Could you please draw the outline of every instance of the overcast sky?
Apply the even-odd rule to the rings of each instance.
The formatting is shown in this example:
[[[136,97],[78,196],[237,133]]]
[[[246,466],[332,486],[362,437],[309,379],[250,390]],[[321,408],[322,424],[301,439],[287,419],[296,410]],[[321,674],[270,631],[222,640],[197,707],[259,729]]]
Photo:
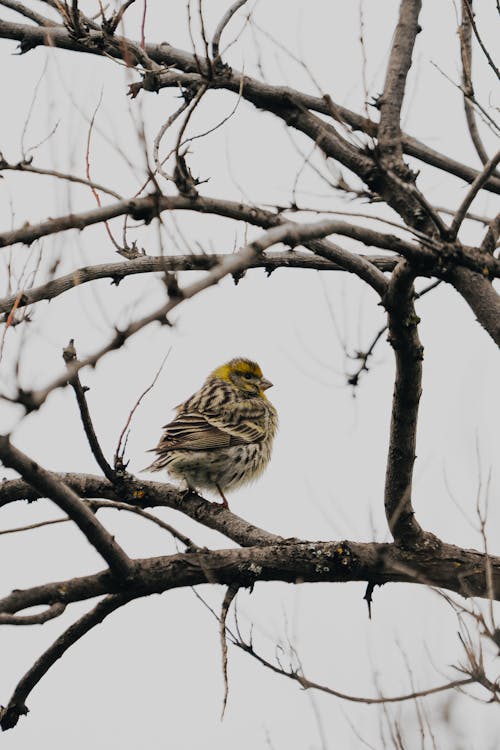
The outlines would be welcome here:
[[[196,390],[212,368],[238,354],[256,359],[275,386],[268,394],[278,410],[281,424],[271,465],[259,482],[231,494],[230,507],[239,515],[274,533],[308,539],[389,540],[382,499],[393,379],[393,354],[383,341],[355,396],[345,382],[346,353],[365,348],[385,320],[374,294],[361,281],[343,274],[281,270],[267,278],[263,270],[250,271],[237,287],[230,278],[176,309],[173,328],[151,326],[82,376],[102,448],[110,457],[130,409],[170,349],[165,369],[135,417],[127,451],[132,473],[144,468],[173,407]],[[379,733],[380,710],[302,691],[229,647],[230,694],[224,722],[220,722],[223,688],[217,621],[189,589],[137,601],[113,615],[70,650],[29,697],[30,715],[0,739],[6,750],[46,747],[197,750],[201,748],[361,748],[353,728],[376,749],[385,747]],[[460,658],[456,616],[434,591],[396,583],[375,592],[373,619],[368,621],[363,584],[261,585],[238,595],[238,611],[244,632],[253,625],[256,646],[272,659],[277,644],[292,640],[308,678],[356,695],[387,694],[411,691],[407,660],[418,688],[431,687],[457,675],[449,666]],[[440,288],[417,303],[425,352],[423,390],[413,502],[421,525],[449,542],[480,549],[482,540],[472,525],[479,479],[484,489],[490,468],[489,551],[500,555],[499,522],[498,430],[500,366],[494,344],[478,326],[471,311],[452,289]],[[34,152],[36,163],[84,175],[88,122],[101,99],[92,140],[92,177],[129,197],[144,179],[144,161],[135,123],[144,121],[148,145],[179,102],[169,89],[128,101],[125,86],[137,77],[111,61],[59,50],[38,49],[19,58],[11,41],[0,42],[3,100],[10,105],[3,119],[0,149],[11,162],[55,132]],[[128,278],[116,289],[105,279],[35,308],[33,322],[8,333],[0,374],[1,389],[11,386],[19,348],[21,384],[28,388],[43,386],[64,369],[60,351],[72,337],[82,358],[109,339],[112,324],[122,325],[159,305],[165,290],[158,275]],[[287,202],[302,160],[295,149],[310,150],[307,140],[286,133],[282,123],[242,102],[226,125],[191,145],[193,173],[209,182],[200,189],[204,195],[274,204]],[[254,20],[309,66],[320,88],[339,103],[364,113],[358,2],[261,0]],[[460,72],[454,3],[426,1],[424,6],[404,115],[404,129],[433,148],[475,167],[479,163],[467,136],[460,93],[435,66],[457,82]],[[3,591],[98,571],[103,562],[70,524],[0,537],[0,578]],[[72,393],[66,390],[54,393],[41,411],[21,420],[20,410],[0,404],[2,432],[11,429],[14,444],[52,470],[99,473],[84,437]],[[0,183],[0,229],[95,206],[89,190],[40,177],[6,173]],[[87,264],[118,260],[102,226],[48,238],[28,249],[16,246],[11,253],[18,278],[34,271],[40,251],[39,283],[57,262],[57,276]],[[452,729],[440,720],[447,696],[426,701],[439,748],[496,748],[499,710],[456,695],[449,706]],[[3,627],[0,643],[0,703],[6,703],[17,680],[58,634],[90,606],[71,606],[61,618],[33,628]],[[186,215],[167,219],[162,252],[230,252],[245,241],[244,228],[223,219]],[[380,94],[398,3],[364,3],[367,74],[370,97]],[[131,556],[147,557],[176,551],[167,533],[143,520],[114,511],[100,517]],[[183,2],[149,2],[145,37],[191,50]],[[305,71],[256,31],[267,78],[316,93]],[[307,168],[297,181],[297,198],[303,206],[356,211]],[[421,165],[419,185],[434,204],[455,208],[464,194],[464,183]],[[236,97],[214,91],[192,119],[190,135],[202,132],[231,112]],[[0,524],[4,529],[61,515],[47,500],[5,507]],[[224,548],[232,543],[166,508],[156,513],[193,536],[195,543]],[[234,66],[258,76],[255,41],[248,31],[227,55]],[[475,4],[485,41],[494,49],[495,2],[483,0]],[[478,98],[499,103],[492,76],[476,50]],[[391,716],[402,717],[409,748],[420,747],[415,707],[390,708]],[[130,233],[152,255],[162,251],[155,228]],[[229,2],[205,0],[207,27],[212,30]],[[487,192],[474,203],[475,210],[492,216],[498,209],[497,196]],[[126,14],[126,33],[138,39],[142,4]],[[218,611],[225,591],[214,586],[197,591]],[[0,264],[0,295],[4,295],[8,250]],[[471,224],[463,236],[474,243],[481,234]],[[228,38],[242,27],[242,13],[233,20]],[[99,9],[91,0],[80,4],[89,15]],[[495,140],[486,128],[482,136],[492,152]],[[164,155],[174,143],[172,134],[163,145]],[[20,19],[3,8],[0,17]]]

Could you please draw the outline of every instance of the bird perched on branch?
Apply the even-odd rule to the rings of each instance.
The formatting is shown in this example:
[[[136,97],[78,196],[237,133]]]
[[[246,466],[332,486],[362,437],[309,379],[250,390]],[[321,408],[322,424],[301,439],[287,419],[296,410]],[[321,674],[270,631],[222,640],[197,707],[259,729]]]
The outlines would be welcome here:
[[[147,470],[154,471],[167,470],[172,477],[184,480],[189,488],[218,490],[224,506],[229,507],[223,491],[235,488],[256,478],[264,471],[270,459],[273,441],[278,425],[277,411],[264,394],[273,384],[264,377],[258,364],[248,359],[235,358],[213,371],[199,390],[185,402],[177,407],[177,416],[163,428],[164,432],[154,451],[158,456]]]

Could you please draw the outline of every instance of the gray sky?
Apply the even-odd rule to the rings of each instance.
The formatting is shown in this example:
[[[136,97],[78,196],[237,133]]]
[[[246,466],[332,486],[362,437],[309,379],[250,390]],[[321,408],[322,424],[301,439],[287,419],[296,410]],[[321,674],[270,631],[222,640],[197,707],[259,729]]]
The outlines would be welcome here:
[[[271,466],[259,482],[235,492],[229,502],[235,513],[272,532],[309,539],[388,540],[382,497],[393,379],[392,353],[384,341],[355,397],[345,384],[342,339],[351,352],[367,345],[384,320],[373,293],[358,280],[343,274],[279,270],[269,278],[260,270],[250,271],[237,287],[227,279],[176,310],[173,329],[150,327],[83,376],[101,445],[111,455],[128,412],[171,346],[170,355],[157,385],[136,414],[128,446],[131,472],[142,468],[174,406],[195,391],[212,368],[238,354],[256,359],[275,386],[269,394],[279,412],[281,425]],[[49,745],[54,747],[194,750],[200,748],[322,748],[349,747],[362,747],[350,724],[375,747],[381,748],[378,710],[308,693],[229,648],[230,695],[224,722],[220,721],[223,687],[217,622],[188,589],[132,603],[87,635],[52,669],[29,698],[30,715],[1,738],[6,750]],[[384,694],[411,690],[405,654],[419,689],[456,677],[450,666],[460,658],[456,617],[437,594],[417,586],[389,585],[374,593],[374,619],[368,621],[362,583],[305,585],[261,584],[237,597],[242,629],[254,626],[255,645],[272,659],[276,644],[291,638],[308,677],[350,694],[375,695],[374,673]],[[491,467],[489,551],[499,554],[498,418],[500,367],[495,347],[453,290],[441,288],[417,303],[425,352],[423,393],[413,500],[420,524],[452,544],[481,548],[481,538],[459,509],[473,519],[479,477],[484,484]],[[43,75],[23,138],[26,149],[55,132],[35,153],[36,163],[83,174],[88,122],[103,92],[92,141],[92,177],[128,196],[136,192],[144,171],[134,120],[144,119],[148,144],[179,102],[170,90],[127,101],[125,84],[138,78],[113,62],[56,50],[13,56],[15,44],[2,40],[3,98],[12,103],[3,124],[0,148],[11,162],[21,158],[21,137],[37,79]],[[62,371],[61,349],[73,337],[81,357],[108,340],[112,323],[122,324],[156,307],[163,294],[158,276],[128,278],[117,289],[104,280],[37,307],[34,322],[7,335],[0,379],[2,389],[12,380],[17,351],[22,345],[21,382],[27,387],[41,387]],[[287,202],[301,160],[282,125],[242,102],[226,126],[191,145],[193,174],[211,181],[201,189],[204,194],[274,203]],[[320,87],[340,103],[363,112],[358,2],[261,0],[255,12],[256,22],[307,63]],[[460,75],[454,4],[425,3],[403,121],[405,130],[436,149],[474,166],[478,163],[467,136],[460,94],[431,63],[457,81]],[[103,562],[70,524],[0,538],[0,579],[4,591],[100,570]],[[84,436],[71,392],[53,393],[43,410],[21,421],[19,410],[0,404],[1,430],[12,429],[13,442],[50,470],[98,473]],[[0,183],[1,228],[94,207],[89,190],[9,172]],[[39,282],[57,260],[57,276],[86,264],[118,260],[102,226],[52,237],[28,249],[17,246],[11,251],[18,274],[32,270],[34,254],[42,250]],[[87,603],[40,627],[2,629],[0,702],[6,703],[14,684],[44,648],[88,607]],[[498,709],[455,696],[450,708],[455,735],[435,719],[437,747],[487,748],[500,728]],[[398,3],[364,3],[368,84],[371,97],[380,93]],[[222,219],[185,214],[177,221],[190,250],[229,252],[245,241],[244,229]],[[176,551],[168,534],[142,520],[115,513],[100,516],[131,556],[147,557]],[[190,49],[184,3],[148,2],[147,38]],[[269,79],[316,93],[313,84],[301,68],[261,37],[262,61]],[[456,207],[464,193],[464,183],[422,165],[419,183],[434,204]],[[297,184],[300,205],[356,211],[306,168]],[[218,92],[211,94],[192,121],[190,134],[202,132],[231,112],[236,97]],[[2,510],[1,529],[59,516],[48,500],[29,505],[16,503]],[[157,514],[208,546],[231,547],[227,540],[168,509]],[[253,75],[257,57],[250,33],[227,53],[232,64]],[[408,732],[408,748],[420,747],[414,706],[389,709]],[[494,50],[495,3],[482,0],[475,5],[483,34]],[[478,98],[498,100],[488,68],[476,51]],[[155,228],[138,232],[139,244],[152,254],[161,252]],[[206,0],[207,25],[212,29],[229,3]],[[168,218],[163,252],[178,253],[179,232]],[[499,207],[488,193],[475,201],[474,210],[492,215]],[[224,591],[213,586],[198,592],[218,611]],[[141,6],[127,14],[127,33],[137,39]],[[426,702],[431,717],[437,717],[446,697]],[[465,241],[478,239],[476,226],[466,226]],[[243,15],[235,17],[228,38],[241,27]],[[309,151],[305,139],[292,135],[296,146]],[[113,144],[125,152],[135,167],[131,170]],[[485,129],[485,143],[493,151],[494,137]],[[81,7],[92,14],[98,5],[90,0]]]

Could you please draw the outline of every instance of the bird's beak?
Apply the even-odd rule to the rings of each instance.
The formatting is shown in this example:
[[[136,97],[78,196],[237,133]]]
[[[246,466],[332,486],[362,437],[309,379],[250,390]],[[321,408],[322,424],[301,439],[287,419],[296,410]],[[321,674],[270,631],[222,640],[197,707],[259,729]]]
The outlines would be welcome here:
[[[264,391],[267,389],[271,388],[273,385],[274,384],[264,378],[262,378],[260,382],[262,391]]]

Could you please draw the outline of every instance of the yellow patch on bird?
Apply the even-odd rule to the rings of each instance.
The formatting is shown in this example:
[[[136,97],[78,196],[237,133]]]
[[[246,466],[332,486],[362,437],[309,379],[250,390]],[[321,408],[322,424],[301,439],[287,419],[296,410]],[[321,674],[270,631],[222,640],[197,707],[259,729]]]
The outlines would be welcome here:
[[[211,378],[218,378],[226,381],[230,380],[230,374],[234,372],[245,373],[249,372],[260,378],[262,377],[262,372],[260,366],[253,361],[241,358],[236,358],[214,370],[211,374]]]

